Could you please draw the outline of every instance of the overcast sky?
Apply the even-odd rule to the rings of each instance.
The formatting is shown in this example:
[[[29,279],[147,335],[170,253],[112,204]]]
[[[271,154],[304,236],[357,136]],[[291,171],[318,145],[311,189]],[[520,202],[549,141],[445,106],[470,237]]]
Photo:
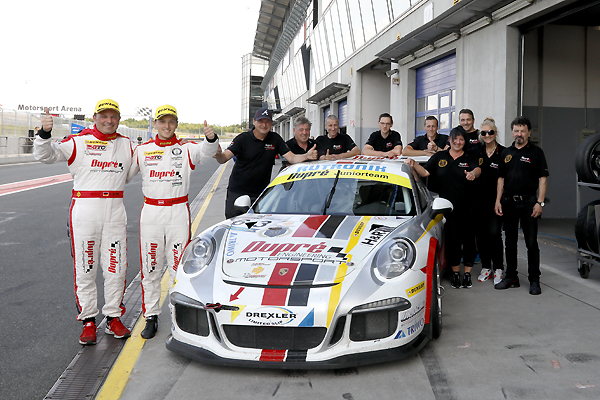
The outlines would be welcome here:
[[[2,21],[0,25],[0,103],[4,109],[17,109],[18,105],[81,107],[88,117],[99,99],[111,98],[119,102],[123,119],[134,115],[136,107],[156,107],[166,103],[177,107],[180,121],[199,123],[206,119],[209,123],[225,125],[241,123],[241,57],[252,50],[261,0],[170,0],[166,1],[144,0],[97,1],[83,0],[59,0],[51,1],[29,0],[3,0],[2,5]]]

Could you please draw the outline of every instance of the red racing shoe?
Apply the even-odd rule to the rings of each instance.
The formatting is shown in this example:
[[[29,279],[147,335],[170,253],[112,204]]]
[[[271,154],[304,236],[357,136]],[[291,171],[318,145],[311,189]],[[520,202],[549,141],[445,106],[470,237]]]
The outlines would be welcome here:
[[[105,329],[105,333],[114,335],[115,338],[127,338],[130,336],[130,332],[121,322],[119,317],[115,317],[110,320],[107,324]]]
[[[94,322],[90,321],[86,323],[85,322],[82,334],[80,336],[79,343],[83,345],[96,345],[97,335],[96,337],[97,328]]]

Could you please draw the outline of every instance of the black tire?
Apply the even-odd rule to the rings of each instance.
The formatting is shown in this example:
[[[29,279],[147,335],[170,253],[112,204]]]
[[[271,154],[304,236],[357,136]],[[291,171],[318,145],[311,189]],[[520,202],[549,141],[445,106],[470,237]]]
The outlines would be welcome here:
[[[578,214],[575,227],[575,234],[578,245],[578,248],[596,253],[599,253],[599,236],[598,227],[596,224],[596,215],[595,206],[600,204],[600,200],[595,200],[582,207]]]
[[[440,337],[442,330],[442,315],[441,298],[439,295],[438,285],[439,279],[439,267],[438,262],[436,256],[436,262],[433,273],[432,282],[432,287],[430,313],[430,320],[432,336],[433,339],[436,339]]]
[[[600,184],[600,132],[589,137],[582,142],[577,149],[575,163],[576,168],[579,178],[582,182]],[[597,190],[600,190],[600,188],[593,188]]]

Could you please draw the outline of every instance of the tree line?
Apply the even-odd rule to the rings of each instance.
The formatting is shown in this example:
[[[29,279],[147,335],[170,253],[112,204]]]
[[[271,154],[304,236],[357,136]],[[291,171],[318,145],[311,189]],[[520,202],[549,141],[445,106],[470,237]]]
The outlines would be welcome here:
[[[248,129],[243,124],[237,124],[224,126],[209,124],[209,125],[217,134],[224,133],[231,133],[238,134]],[[179,122],[177,132],[182,133],[202,133],[204,127],[203,123],[191,123]],[[148,120],[137,120],[133,118],[128,118],[120,121],[120,125],[124,125],[131,128],[146,130],[148,129]]]

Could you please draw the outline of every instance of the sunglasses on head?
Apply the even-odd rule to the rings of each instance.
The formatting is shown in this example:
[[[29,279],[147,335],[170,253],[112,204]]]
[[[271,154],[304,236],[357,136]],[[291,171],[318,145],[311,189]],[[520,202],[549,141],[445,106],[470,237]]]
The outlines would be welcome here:
[[[487,130],[481,130],[480,132],[481,136],[485,136],[490,135],[490,136],[495,134],[495,131],[494,130],[490,130],[486,131]]]

